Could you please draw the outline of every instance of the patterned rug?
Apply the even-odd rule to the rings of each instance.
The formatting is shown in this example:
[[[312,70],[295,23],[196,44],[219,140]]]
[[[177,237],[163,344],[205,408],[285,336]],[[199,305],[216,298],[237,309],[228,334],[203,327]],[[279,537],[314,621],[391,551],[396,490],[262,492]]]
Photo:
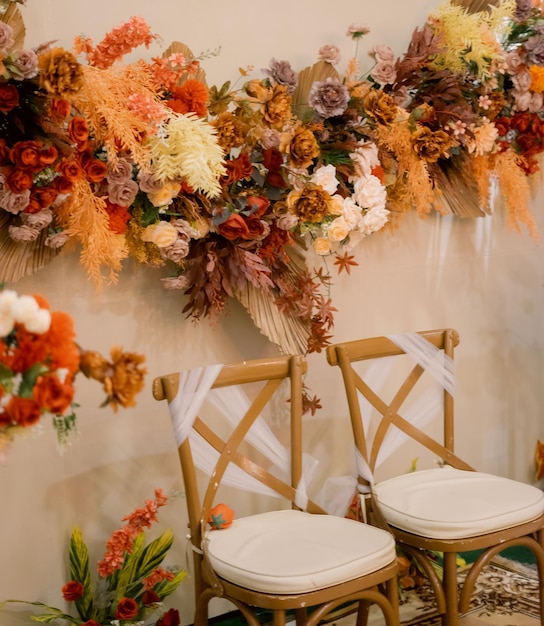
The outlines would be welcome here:
[[[480,575],[471,604],[470,611],[461,618],[461,626],[537,626],[541,624],[539,617],[539,591],[535,568],[497,557]],[[401,623],[405,626],[440,626],[441,622],[440,618],[433,609],[433,597],[429,588],[424,586],[419,589],[408,593],[400,608]],[[349,615],[335,620],[330,620],[330,626],[353,626],[355,622],[355,615]],[[371,613],[368,626],[383,626],[383,620],[379,610]]]

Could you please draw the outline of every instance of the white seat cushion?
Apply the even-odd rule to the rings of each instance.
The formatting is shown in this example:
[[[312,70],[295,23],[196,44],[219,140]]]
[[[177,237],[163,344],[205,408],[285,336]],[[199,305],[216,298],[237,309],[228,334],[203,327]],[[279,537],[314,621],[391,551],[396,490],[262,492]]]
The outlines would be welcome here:
[[[536,487],[509,479],[478,472],[464,471],[445,466],[440,468],[413,472],[384,481],[375,486],[375,492],[381,510],[386,520],[393,526],[425,537],[441,539],[458,539],[480,535],[514,526],[538,518],[544,511],[544,493]]]
[[[390,533],[356,521],[330,515],[317,515],[291,510],[282,510],[236,519],[229,528],[209,531],[206,536],[210,563],[218,575],[236,584],[255,590],[269,593],[290,594],[301,593],[320,589],[347,581],[375,571],[395,560],[395,541]]]

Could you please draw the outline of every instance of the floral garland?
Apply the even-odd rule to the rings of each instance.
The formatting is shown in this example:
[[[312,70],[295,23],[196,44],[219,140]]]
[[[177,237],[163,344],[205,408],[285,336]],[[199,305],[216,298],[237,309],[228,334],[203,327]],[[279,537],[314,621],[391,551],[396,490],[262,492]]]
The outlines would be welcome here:
[[[38,602],[30,602],[19,600],[7,600],[0,603],[0,608],[8,603],[24,603],[40,607],[45,613],[30,617],[35,621],[46,623],[60,621],[83,626],[124,626],[148,624],[154,626],[180,626],[180,616],[177,609],[165,610],[163,604],[165,598],[174,592],[186,577],[186,571],[176,568],[163,568],[161,565],[173,543],[174,537],[169,529],[145,546],[145,531],[158,521],[158,509],[168,503],[168,497],[159,489],[155,489],[155,499],[145,501],[144,505],[122,519],[126,524],[113,532],[106,544],[106,551],[102,560],[97,564],[98,580],[93,587],[89,561],[88,550],[79,527],[74,529],[71,536],[69,558],[71,579],[61,588],[64,600],[74,606],[77,612],[76,618],[57,608]]]
[[[97,352],[84,350],[76,343],[73,319],[63,311],[51,311],[47,302],[41,295],[18,295],[14,290],[0,290],[0,453],[17,436],[23,435],[37,427],[44,415],[51,415],[61,448],[68,442],[70,434],[76,430],[75,397],[74,381],[80,371],[87,377],[101,382],[107,395],[104,405],[110,404],[115,412],[119,406],[128,407],[135,405],[135,396],[142,390],[146,370],[141,366],[145,358],[133,353],[125,353],[117,345],[111,349],[111,363]]]
[[[5,263],[8,281],[45,264],[43,249],[59,251],[69,239],[81,244],[81,262],[96,285],[115,281],[127,255],[151,267],[167,267],[170,275],[162,280],[165,288],[181,290],[187,299],[182,312],[194,320],[219,317],[234,296],[248,309],[258,327],[285,351],[320,352],[330,341],[334,310],[329,295],[332,266],[349,274],[356,262],[356,247],[366,236],[392,228],[407,211],[451,213],[471,217],[489,214],[491,181],[496,180],[504,197],[511,226],[537,237],[535,221],[529,210],[530,178],[539,168],[538,157],[544,149],[544,18],[538,1],[507,0],[476,13],[449,2],[431,14],[423,27],[415,31],[406,53],[398,58],[386,44],[369,50],[373,64],[369,73],[361,72],[357,49],[368,28],[353,24],[347,31],[357,48],[342,75],[338,46],[323,45],[315,65],[296,72],[288,61],[273,59],[260,77],[251,77],[252,68],[241,70],[242,85],[207,86],[201,63],[209,53],[197,58],[182,44],[175,43],[160,57],[123,65],[123,56],[138,46],[149,46],[156,37],[138,16],[113,30],[98,44],[79,36],[72,51],[48,47],[32,51],[14,45],[14,3],[2,0],[8,8],[0,25],[0,129],[0,223],[3,227],[5,255],[12,259],[31,249],[34,253],[21,269]],[[309,247],[325,262],[314,267],[306,258]]]

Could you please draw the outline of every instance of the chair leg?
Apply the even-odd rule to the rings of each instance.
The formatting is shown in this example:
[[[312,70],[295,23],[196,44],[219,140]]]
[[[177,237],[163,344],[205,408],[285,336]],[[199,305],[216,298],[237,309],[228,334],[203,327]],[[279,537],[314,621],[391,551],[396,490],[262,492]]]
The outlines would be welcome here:
[[[286,622],[286,611],[282,609],[277,609],[273,611],[273,626],[285,626]]]
[[[364,600],[360,600],[357,612],[356,626],[367,626],[370,606],[370,602]]]
[[[295,613],[296,625],[298,626],[302,626],[306,623],[307,617],[307,610],[304,608],[298,608],[300,609],[295,609]]]
[[[459,620],[458,592],[457,583],[457,554],[454,552],[445,552],[443,558],[443,584],[446,607],[446,612],[443,616],[443,626],[459,626]]]

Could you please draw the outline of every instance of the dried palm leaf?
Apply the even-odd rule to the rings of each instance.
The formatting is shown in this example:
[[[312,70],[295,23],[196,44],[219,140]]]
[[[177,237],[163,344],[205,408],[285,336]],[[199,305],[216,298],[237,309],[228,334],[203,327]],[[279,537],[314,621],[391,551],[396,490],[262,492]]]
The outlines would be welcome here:
[[[163,58],[166,58],[173,54],[180,53],[184,55],[187,65],[196,58],[193,53],[187,45],[177,41],[173,41],[167,49],[163,54]],[[204,70],[200,67],[194,78],[206,84],[206,75]]]
[[[247,311],[257,328],[272,342],[277,345],[283,354],[306,354],[309,335],[308,328],[302,319],[293,315],[280,310],[276,305],[270,295],[248,284],[244,290],[235,295],[238,300]]]
[[[9,236],[8,228],[10,216],[3,210],[0,215],[0,283],[14,283],[23,278],[31,275],[44,267],[56,257],[59,251],[44,244],[47,234],[47,229],[43,231],[36,241],[24,243],[16,242]]]
[[[319,61],[312,66],[304,69],[298,74],[298,81],[297,86],[292,95],[292,108],[299,118],[303,119],[306,113],[309,109],[308,102],[308,96],[313,84],[317,81],[323,81],[329,78],[339,78],[338,73],[331,63],[324,61]]]
[[[474,176],[470,158],[459,155],[443,161],[432,168],[432,176],[435,182],[436,193],[434,203],[434,208],[444,214],[452,214],[462,217],[472,218],[485,216],[486,212],[482,209],[482,205],[478,182]]]
[[[487,10],[491,6],[498,6],[501,0],[452,0],[453,4],[460,6],[464,8],[470,13],[476,13],[481,12]]]
[[[4,14],[0,16],[1,21],[9,25],[13,30],[14,43],[11,50],[19,50],[23,48],[26,31],[23,19],[20,12],[15,3],[12,2]]]

